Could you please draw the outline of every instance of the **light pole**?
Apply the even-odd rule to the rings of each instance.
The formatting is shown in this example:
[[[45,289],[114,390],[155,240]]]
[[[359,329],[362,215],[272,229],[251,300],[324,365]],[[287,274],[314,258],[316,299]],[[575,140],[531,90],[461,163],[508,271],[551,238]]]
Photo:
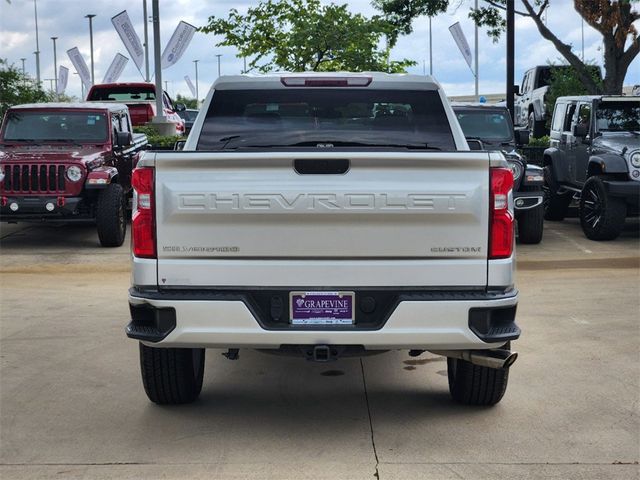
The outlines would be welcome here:
[[[22,63],[22,70],[23,76],[26,75],[25,64],[26,58],[20,58],[20,59]]]
[[[59,37],[51,37],[53,43],[54,65],[54,69],[55,91],[55,96],[57,100],[58,92],[58,79],[57,56],[56,45],[56,41]]]
[[[37,9],[37,4],[36,0],[34,0],[34,10],[35,20],[36,42],[36,51],[34,52],[36,60],[36,76],[39,89],[41,86],[40,62],[39,53],[40,55],[39,44],[38,24]]]
[[[57,80],[54,78],[45,78],[44,81],[49,81],[50,83],[50,90],[53,94],[54,90],[54,82]]]
[[[95,83],[94,68],[94,57],[93,38],[92,23],[92,19],[97,15],[93,14],[88,14],[84,17],[89,19],[90,44],[91,67],[91,80],[93,85]]]
[[[475,29],[475,50],[474,54],[475,60],[475,93],[476,101],[479,101],[479,62],[478,31],[478,26],[476,22]],[[475,0],[475,10],[478,11],[478,0]]]
[[[147,4],[147,0],[142,0],[143,2],[144,31],[144,37],[145,59],[145,81],[150,83],[149,66],[149,59],[148,36],[148,21]]]
[[[429,16],[429,68],[430,74],[432,77],[433,73],[433,61],[432,40],[432,18],[433,17]]]
[[[223,54],[216,54],[217,59],[218,73],[218,78],[221,74],[221,66],[220,59],[222,55]]]
[[[195,83],[196,91],[196,106],[199,106],[199,96],[198,77],[198,64],[199,60],[194,60],[195,68],[195,79],[196,85]]]

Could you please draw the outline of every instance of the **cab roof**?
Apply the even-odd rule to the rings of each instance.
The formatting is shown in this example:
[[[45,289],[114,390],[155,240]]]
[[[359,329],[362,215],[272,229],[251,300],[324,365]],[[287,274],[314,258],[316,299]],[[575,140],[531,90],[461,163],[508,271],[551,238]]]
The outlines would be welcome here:
[[[211,88],[215,90],[275,89],[302,88],[342,88],[365,89],[369,88],[398,89],[433,90],[441,90],[440,84],[431,76],[407,74],[391,74],[380,72],[302,72],[298,73],[284,72],[276,72],[265,74],[248,74],[221,76],[215,81]],[[353,85],[331,85],[331,81],[336,82],[340,81],[353,82]],[[370,79],[368,83],[364,84],[363,79]],[[305,85],[303,80],[309,80],[309,84]]]
[[[114,112],[119,112],[123,110],[128,110],[128,108],[125,104],[109,102],[110,103],[94,102],[78,102],[72,103],[52,102],[50,103],[37,103],[17,105],[10,107],[12,109],[40,109],[63,110],[106,110]]]

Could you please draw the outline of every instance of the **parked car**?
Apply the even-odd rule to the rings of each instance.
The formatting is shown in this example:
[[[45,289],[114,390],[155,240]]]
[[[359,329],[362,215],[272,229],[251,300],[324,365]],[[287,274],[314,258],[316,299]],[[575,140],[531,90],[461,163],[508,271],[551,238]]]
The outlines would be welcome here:
[[[514,122],[515,126],[527,128],[530,132],[532,136],[538,138],[549,133],[547,123],[551,112],[547,112],[546,105],[547,95],[554,71],[560,71],[574,68],[567,65],[539,65],[526,71],[514,102],[515,116]],[[592,74],[596,78],[601,79],[601,71],[599,66],[588,66]]]
[[[86,101],[108,102],[112,101],[126,104],[130,110],[131,121],[134,126],[140,126],[148,124],[156,114],[156,86],[152,83],[137,82],[139,83],[125,83],[97,84],[92,86],[87,95]],[[175,135],[185,135],[184,121],[177,112],[185,108],[183,104],[175,105],[169,95],[164,90],[162,94],[163,106],[163,114],[168,122],[175,124]]]
[[[431,77],[375,73],[317,73],[223,76],[217,79],[203,105],[204,122],[197,121],[182,150],[144,154],[132,178],[136,192],[132,225],[132,287],[129,292],[131,320],[125,333],[140,342],[140,368],[145,391],[151,401],[164,405],[195,401],[202,389],[205,348],[225,348],[227,358],[237,360],[241,348],[254,348],[320,362],[402,348],[417,356],[428,350],[447,357],[449,388],[453,399],[466,404],[493,405],[503,397],[515,354],[508,343],[519,338],[520,330],[515,321],[518,293],[514,286],[513,174],[501,152],[471,151],[442,89]]]
[[[482,103],[453,103],[452,106],[466,138],[480,140],[484,149],[501,151],[505,156],[513,173],[514,179],[514,192],[515,216],[517,221],[518,239],[522,244],[537,244],[542,240],[544,224],[543,195],[543,172],[541,167],[527,164],[526,160],[516,151],[516,147],[527,144],[529,140],[529,130],[518,130],[514,131],[509,111],[505,106]]]
[[[131,173],[137,162],[139,153],[145,148],[147,141],[145,134],[133,134],[127,105],[116,103],[44,103],[13,106],[6,112],[0,133],[0,221],[12,223],[23,222],[50,222],[95,221],[100,242],[105,247],[119,246],[123,243],[126,231],[126,215],[127,201],[131,191]]]
[[[177,112],[183,120],[185,124],[185,135],[189,134],[197,117],[199,110],[193,109],[186,109]]]
[[[587,238],[594,240],[609,240],[617,238],[624,225],[626,217],[638,215],[640,205],[640,98],[631,96],[574,96],[558,98],[554,109],[550,139],[550,147],[544,151],[545,201],[545,217],[550,220],[563,220],[573,196],[579,196],[579,215],[582,228]]]

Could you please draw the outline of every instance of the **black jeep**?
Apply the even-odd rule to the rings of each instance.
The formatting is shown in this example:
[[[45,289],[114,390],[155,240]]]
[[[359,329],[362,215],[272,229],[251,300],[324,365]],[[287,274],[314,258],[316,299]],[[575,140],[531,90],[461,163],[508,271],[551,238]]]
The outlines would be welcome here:
[[[534,165],[528,165],[525,159],[516,152],[516,146],[527,144],[529,140],[529,130],[518,130],[514,131],[512,121],[508,110],[505,106],[475,103],[451,103],[465,136],[469,140],[480,141],[479,145],[470,144],[471,148],[478,146],[487,150],[499,150],[503,152],[509,164],[514,175],[514,196],[515,214],[517,222],[518,240],[525,244],[537,244],[542,240],[543,230],[543,177],[541,168]]]
[[[549,146],[544,155],[545,197],[545,218],[551,220],[563,220],[573,196],[579,197],[579,215],[582,228],[587,238],[594,240],[609,240],[617,238],[623,228],[626,217],[638,215],[640,204],[640,98],[631,96],[577,96],[558,98],[554,109]]]

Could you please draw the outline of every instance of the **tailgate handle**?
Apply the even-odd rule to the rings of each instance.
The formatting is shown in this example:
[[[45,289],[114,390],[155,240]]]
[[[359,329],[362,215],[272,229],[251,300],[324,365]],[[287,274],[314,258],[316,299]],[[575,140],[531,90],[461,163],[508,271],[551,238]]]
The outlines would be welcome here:
[[[296,159],[294,162],[294,169],[299,174],[344,174],[350,169],[350,161],[347,159]]]

